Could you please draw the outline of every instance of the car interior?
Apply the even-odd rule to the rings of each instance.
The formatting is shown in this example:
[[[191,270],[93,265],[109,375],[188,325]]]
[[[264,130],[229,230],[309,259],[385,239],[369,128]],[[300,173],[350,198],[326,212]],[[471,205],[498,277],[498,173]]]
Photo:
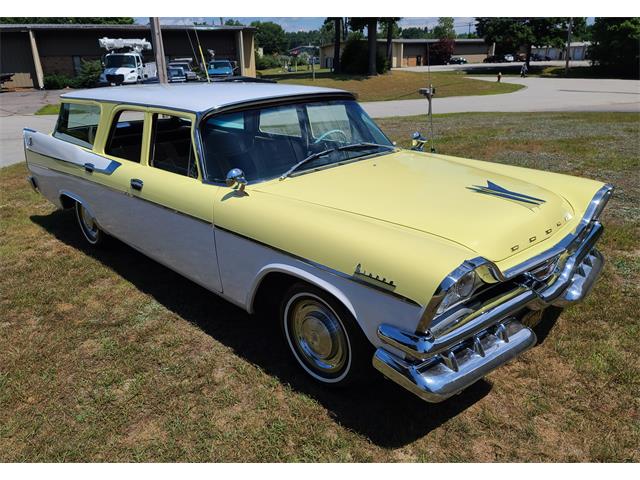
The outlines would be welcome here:
[[[194,152],[192,147],[191,130],[191,121],[180,117],[154,114],[151,140],[150,165],[177,174],[197,178],[197,170]]]
[[[309,148],[300,130],[296,135],[292,132],[280,133],[277,128],[266,129],[259,126],[259,117],[254,110],[236,114],[230,119],[213,117],[204,123],[202,133],[206,150],[205,157],[212,160],[207,163],[207,173],[210,180],[223,182],[227,172],[234,168],[239,168],[245,173],[245,177],[250,181],[254,179],[275,177],[281,174],[300,159],[306,156]]]
[[[108,139],[105,149],[105,153],[112,156],[123,159],[136,162],[140,162],[143,133],[144,115],[142,112],[122,111],[118,113]]]

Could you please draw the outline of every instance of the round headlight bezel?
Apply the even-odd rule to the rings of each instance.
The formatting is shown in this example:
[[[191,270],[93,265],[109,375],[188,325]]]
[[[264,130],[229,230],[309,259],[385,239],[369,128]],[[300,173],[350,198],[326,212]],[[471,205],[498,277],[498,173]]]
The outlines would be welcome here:
[[[475,271],[476,270],[470,270],[458,278],[450,287],[443,297],[436,311],[436,316],[438,316],[455,306],[469,299],[477,289],[481,281]]]

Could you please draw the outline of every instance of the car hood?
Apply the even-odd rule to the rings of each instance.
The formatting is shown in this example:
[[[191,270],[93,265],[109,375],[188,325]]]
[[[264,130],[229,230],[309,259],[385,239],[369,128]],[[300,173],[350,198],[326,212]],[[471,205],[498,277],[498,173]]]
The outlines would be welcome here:
[[[133,70],[135,74],[136,67],[113,67],[111,68],[105,68],[102,73],[105,75],[109,74],[110,75],[122,74],[126,75],[128,74]]]
[[[566,199],[541,186],[504,175],[460,163],[449,157],[403,150],[388,154],[274,181],[256,185],[255,189],[261,192],[348,212],[441,237],[461,245],[492,261],[501,261],[557,234],[574,215],[573,209]]]

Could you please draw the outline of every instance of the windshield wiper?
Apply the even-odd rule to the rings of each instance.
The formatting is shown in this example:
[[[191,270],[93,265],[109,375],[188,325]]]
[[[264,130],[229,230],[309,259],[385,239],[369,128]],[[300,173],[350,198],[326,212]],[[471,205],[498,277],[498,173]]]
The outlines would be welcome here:
[[[283,181],[287,177],[301,166],[306,163],[312,160],[319,158],[339,149],[337,148],[331,148],[312,154],[295,164],[278,178]]]
[[[279,177],[280,180],[283,180],[289,176],[302,165],[310,161],[321,157],[335,151],[353,150],[378,147],[393,149],[396,148],[392,145],[387,145],[368,142],[360,142],[357,143],[345,145],[324,150],[310,155],[292,166],[292,167]]]

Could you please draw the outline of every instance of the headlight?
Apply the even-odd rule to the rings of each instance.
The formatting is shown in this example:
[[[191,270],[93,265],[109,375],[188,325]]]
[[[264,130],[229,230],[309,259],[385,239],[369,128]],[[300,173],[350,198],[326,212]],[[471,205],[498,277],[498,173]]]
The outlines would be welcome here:
[[[440,303],[436,311],[436,315],[439,315],[446,310],[460,302],[465,300],[471,296],[475,290],[476,280],[477,277],[475,271],[472,270],[460,277],[458,281],[451,286]]]

